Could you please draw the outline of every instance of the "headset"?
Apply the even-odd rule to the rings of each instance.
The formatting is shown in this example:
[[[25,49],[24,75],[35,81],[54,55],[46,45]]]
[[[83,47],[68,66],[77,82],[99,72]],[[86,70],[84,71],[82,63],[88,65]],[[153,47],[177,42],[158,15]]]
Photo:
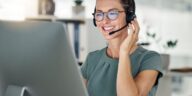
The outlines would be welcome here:
[[[135,12],[136,8],[135,7],[135,1],[133,0],[125,0],[130,3],[126,3],[124,7],[126,15],[126,24],[127,22],[126,26],[127,25],[136,17]],[[96,26],[96,21],[93,15],[93,23],[96,28],[97,24]],[[94,13],[96,12],[96,8],[95,6]],[[120,29],[121,29],[125,28],[123,27],[121,28]],[[121,30],[117,30],[119,31]]]

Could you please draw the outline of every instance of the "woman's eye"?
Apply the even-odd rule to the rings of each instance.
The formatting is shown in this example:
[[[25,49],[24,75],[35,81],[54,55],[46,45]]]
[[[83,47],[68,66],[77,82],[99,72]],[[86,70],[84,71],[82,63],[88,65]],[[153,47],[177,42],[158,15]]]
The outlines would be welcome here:
[[[96,13],[97,18],[98,17],[102,16],[102,13]]]

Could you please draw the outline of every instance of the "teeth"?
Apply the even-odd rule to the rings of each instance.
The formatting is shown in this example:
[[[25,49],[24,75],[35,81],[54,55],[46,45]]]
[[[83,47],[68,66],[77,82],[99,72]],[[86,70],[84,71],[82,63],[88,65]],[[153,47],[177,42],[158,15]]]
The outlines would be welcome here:
[[[108,31],[109,30],[113,29],[113,27],[104,27],[104,30]]]

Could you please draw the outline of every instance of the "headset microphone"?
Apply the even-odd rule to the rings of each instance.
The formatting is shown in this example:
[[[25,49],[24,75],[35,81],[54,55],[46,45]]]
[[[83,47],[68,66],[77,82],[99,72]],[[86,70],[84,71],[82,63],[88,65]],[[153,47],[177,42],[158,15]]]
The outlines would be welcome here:
[[[128,22],[126,25],[119,29],[111,32],[108,34],[111,35],[119,31],[124,29],[124,28],[128,26]]]

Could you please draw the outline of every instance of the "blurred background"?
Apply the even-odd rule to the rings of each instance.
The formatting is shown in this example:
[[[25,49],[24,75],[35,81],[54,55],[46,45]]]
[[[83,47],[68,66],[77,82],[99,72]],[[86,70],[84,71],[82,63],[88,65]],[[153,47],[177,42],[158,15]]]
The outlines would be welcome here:
[[[164,77],[160,80],[159,89],[156,96],[192,96],[192,44],[190,43],[192,39],[192,0],[136,0],[136,13],[141,29],[139,36],[139,44],[148,49],[157,51],[161,54],[163,62],[164,73]],[[71,44],[74,49],[77,59],[80,65],[85,61],[87,54],[91,51],[97,50],[102,48],[106,46],[106,42],[97,29],[93,25],[92,18],[92,14],[94,10],[95,6],[95,0],[0,0],[0,20],[17,21],[32,20],[54,22],[59,22],[63,23],[69,35]]]

